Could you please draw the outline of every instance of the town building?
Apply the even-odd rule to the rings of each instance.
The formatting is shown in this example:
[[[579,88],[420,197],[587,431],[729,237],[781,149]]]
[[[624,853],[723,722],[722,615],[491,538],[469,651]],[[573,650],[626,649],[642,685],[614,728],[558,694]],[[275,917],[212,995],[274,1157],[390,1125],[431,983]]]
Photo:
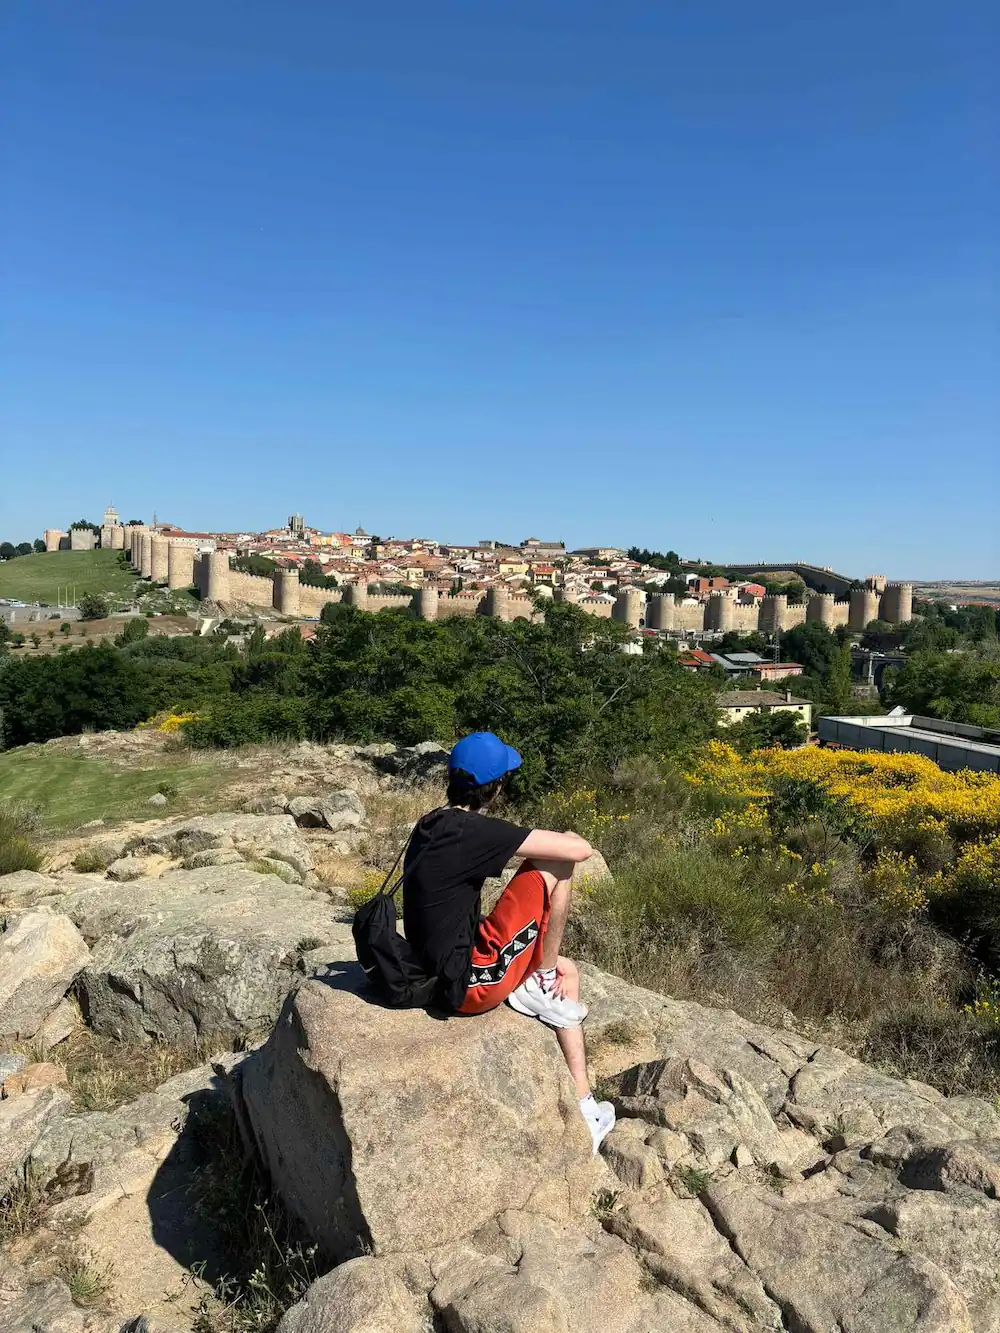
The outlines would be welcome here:
[[[797,714],[805,723],[807,730],[811,730],[812,712],[812,701],[796,698],[789,689],[781,693],[762,690],[736,690],[720,693],[717,697],[717,702],[722,714],[719,722],[724,726],[731,725],[752,714],[758,713],[789,712]]]

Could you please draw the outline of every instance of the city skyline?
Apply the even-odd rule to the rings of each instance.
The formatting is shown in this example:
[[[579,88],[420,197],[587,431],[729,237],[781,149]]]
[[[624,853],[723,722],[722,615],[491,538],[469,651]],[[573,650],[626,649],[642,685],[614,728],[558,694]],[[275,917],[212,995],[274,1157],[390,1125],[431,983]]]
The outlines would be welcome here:
[[[4,313],[0,329],[0,532],[25,540],[53,522],[98,516],[112,496],[124,517],[161,515],[195,529],[265,529],[300,508],[314,524],[463,541],[544,537],[675,550],[723,562],[776,557],[913,579],[1000,577],[1000,374],[998,184],[990,131],[1000,111],[994,76],[1000,13],[983,0],[919,0],[904,16],[871,0],[814,14],[783,0],[655,12],[634,0],[609,8],[584,0],[571,13],[548,0],[464,8],[434,0],[419,10],[388,0],[360,15],[250,0],[238,11],[181,0],[169,9],[43,0],[17,8],[4,27],[11,118],[5,140]]]

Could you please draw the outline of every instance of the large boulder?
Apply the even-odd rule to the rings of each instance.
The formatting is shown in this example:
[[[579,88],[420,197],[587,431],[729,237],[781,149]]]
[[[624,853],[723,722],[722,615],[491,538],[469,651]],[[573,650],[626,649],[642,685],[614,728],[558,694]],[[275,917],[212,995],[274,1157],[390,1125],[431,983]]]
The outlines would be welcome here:
[[[287,1002],[272,1037],[241,1067],[241,1096],[253,1139],[279,1193],[315,1241],[334,1259],[424,1249],[459,1239],[507,1209],[531,1207],[577,1213],[583,1209],[593,1176],[589,1137],[552,1033],[504,1008],[477,1019],[454,1017],[442,1022],[419,1010],[389,1010],[354,990],[360,967],[336,975],[307,981]]]
[[[764,1285],[786,1314],[787,1326],[813,1333],[836,1329],[849,1333],[908,1333],[982,1333],[996,1327],[997,1307],[989,1323],[975,1322],[964,1296],[946,1271],[922,1254],[894,1244],[878,1226],[864,1227],[861,1211],[844,1207],[839,1200],[807,1202],[786,1199],[765,1186],[748,1186],[745,1181],[727,1181],[707,1192],[707,1204],[717,1225],[741,1258],[759,1275]]]
[[[301,977],[300,960],[306,951],[326,947],[328,962],[354,956],[349,928],[342,911],[326,897],[277,877],[240,867],[222,866],[176,872],[119,886],[101,880],[63,895],[58,903],[95,947],[76,988],[86,1019],[96,1031],[138,1042],[154,1037],[174,1042],[247,1038],[271,1026],[290,988]]]
[[[109,1289],[102,1305],[118,1314],[100,1333],[135,1333],[134,1318],[145,1315],[152,1333],[181,1333],[197,1326],[203,1286],[192,1281],[192,1265],[200,1262],[213,1272],[224,1271],[229,1255],[215,1215],[199,1207],[197,1183],[231,1129],[227,1071],[243,1056],[226,1056],[176,1076],[124,1106],[105,1111],[71,1113],[44,1129],[30,1153],[30,1169],[47,1202],[39,1228],[27,1243],[26,1263],[52,1252],[72,1236],[77,1251],[93,1256],[98,1266],[109,1267]]]
[[[357,792],[349,788],[319,796],[298,796],[288,802],[288,811],[300,827],[324,828],[334,833],[358,828],[366,821],[366,810]]]
[[[389,1266],[371,1257],[360,1257],[343,1264],[312,1285],[307,1295],[286,1314],[279,1325],[278,1333],[328,1333],[335,1328],[340,1333],[427,1333],[428,1324],[419,1302],[400,1276]]]
[[[72,920],[45,907],[37,907],[0,922],[0,1037],[32,1038],[60,1003],[74,979],[89,959],[89,949]]]

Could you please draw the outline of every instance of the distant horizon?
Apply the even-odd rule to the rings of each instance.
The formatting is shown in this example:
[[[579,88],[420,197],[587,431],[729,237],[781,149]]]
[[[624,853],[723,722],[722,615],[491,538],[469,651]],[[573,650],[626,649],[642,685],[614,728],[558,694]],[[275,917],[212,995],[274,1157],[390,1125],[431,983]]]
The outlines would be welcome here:
[[[840,6],[722,0],[711,6],[517,0],[476,5],[388,0],[366,7],[245,3],[137,5],[124,0],[36,0],[7,8],[0,62],[5,88],[0,284],[0,533],[30,532],[80,508],[80,497],[118,494],[191,525],[264,527],[302,507],[318,523],[466,538],[521,532],[751,559],[759,552],[801,553],[841,571],[926,579],[945,567],[985,581],[1000,568],[1000,184],[994,139],[1000,116],[1000,6],[983,0],[923,0],[902,10],[870,0]]]

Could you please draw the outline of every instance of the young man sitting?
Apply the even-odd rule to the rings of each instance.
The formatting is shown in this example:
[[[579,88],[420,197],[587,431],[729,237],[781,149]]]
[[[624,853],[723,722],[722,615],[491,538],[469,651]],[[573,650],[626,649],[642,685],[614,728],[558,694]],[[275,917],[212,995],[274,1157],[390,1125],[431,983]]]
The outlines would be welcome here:
[[[462,1015],[480,1015],[506,1002],[517,1012],[553,1027],[580,1099],[580,1109],[591,1131],[595,1153],[616,1122],[611,1103],[595,1101],[588,1082],[582,1024],[588,1009],[581,1003],[578,967],[559,953],[568,915],[573,868],[592,854],[591,844],[577,834],[527,829],[484,814],[498,794],[507,775],[521,765],[521,756],[492,733],[475,733],[460,740],[450,755],[447,805],[425,814],[415,827],[404,861],[405,884],[403,910],[405,934],[429,975],[438,977],[438,1001]],[[485,878],[498,876],[512,857],[525,858],[488,917],[480,919],[481,893]]]

